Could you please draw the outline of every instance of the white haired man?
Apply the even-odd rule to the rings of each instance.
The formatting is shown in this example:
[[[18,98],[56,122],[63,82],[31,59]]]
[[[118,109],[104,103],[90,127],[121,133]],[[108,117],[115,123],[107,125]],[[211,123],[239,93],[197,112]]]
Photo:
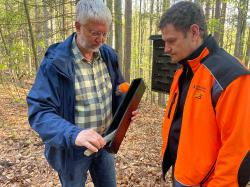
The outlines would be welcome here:
[[[114,162],[113,156],[104,149],[102,149],[106,143],[102,136],[101,136],[110,124],[112,118],[123,96],[114,94],[117,86],[124,82],[124,80],[119,69],[117,56],[114,50],[104,43],[108,35],[110,25],[112,21],[111,13],[102,0],[80,0],[76,6],[76,20],[75,24],[76,32],[67,38],[64,42],[51,45],[48,49],[42,62],[34,84],[27,97],[27,101],[29,109],[29,121],[32,127],[41,137],[45,145],[45,156],[49,163],[58,173],[62,186],[69,187],[76,187],[84,186],[87,176],[87,171],[89,171],[95,186],[104,186],[111,187],[116,186],[116,180]],[[96,153],[88,157],[83,155],[86,148]],[[136,116],[136,110],[133,114],[132,121]]]

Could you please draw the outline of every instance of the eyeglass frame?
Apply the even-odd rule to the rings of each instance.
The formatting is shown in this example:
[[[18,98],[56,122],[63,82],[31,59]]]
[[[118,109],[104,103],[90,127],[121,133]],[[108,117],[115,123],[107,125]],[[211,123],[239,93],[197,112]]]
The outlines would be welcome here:
[[[102,32],[88,29],[83,26],[85,25],[80,25],[84,27],[83,28],[87,31],[88,31],[91,36],[91,37],[96,38],[100,37],[101,36],[106,39],[107,39],[110,33],[108,32]]]

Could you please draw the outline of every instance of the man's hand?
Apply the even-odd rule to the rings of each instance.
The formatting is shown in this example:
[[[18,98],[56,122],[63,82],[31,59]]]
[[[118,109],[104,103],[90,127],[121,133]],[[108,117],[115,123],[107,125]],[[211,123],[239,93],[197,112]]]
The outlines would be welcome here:
[[[136,110],[132,112],[131,122],[132,120],[132,122],[136,120],[137,119],[139,115],[139,111],[137,110]]]
[[[87,148],[93,152],[98,152],[99,149],[103,148],[106,143],[102,136],[92,129],[88,129],[86,130],[82,130],[77,136],[75,141],[75,145],[83,147],[81,146],[83,146]]]

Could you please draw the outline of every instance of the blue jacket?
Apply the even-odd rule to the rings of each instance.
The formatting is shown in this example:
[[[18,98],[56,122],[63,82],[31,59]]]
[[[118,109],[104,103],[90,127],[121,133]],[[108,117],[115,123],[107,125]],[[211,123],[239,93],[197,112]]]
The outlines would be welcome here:
[[[75,91],[74,87],[75,75],[73,56],[71,49],[72,41],[74,34],[73,34],[63,42],[54,44],[49,47],[42,62],[36,77],[35,82],[27,97],[29,122],[31,126],[41,137],[45,145],[45,156],[51,166],[59,172],[65,172],[70,171],[70,162],[81,158],[85,149],[75,146],[75,138],[82,129],[78,127],[74,124],[75,115],[74,111],[75,105]],[[114,50],[107,45],[103,45],[100,49],[101,54],[107,66],[111,79],[113,89],[112,96],[112,113],[114,114],[123,96],[115,96],[115,88],[124,81],[124,80],[119,69],[117,56]]]

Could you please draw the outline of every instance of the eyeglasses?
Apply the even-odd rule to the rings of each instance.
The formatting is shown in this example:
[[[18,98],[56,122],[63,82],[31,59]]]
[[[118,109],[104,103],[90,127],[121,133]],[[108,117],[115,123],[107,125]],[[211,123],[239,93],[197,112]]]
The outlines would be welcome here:
[[[101,36],[104,36],[102,37],[106,39],[108,37],[109,33],[110,32],[101,32],[93,30],[90,30],[86,28],[83,26],[84,29],[89,32],[89,33],[93,38],[97,38]]]

